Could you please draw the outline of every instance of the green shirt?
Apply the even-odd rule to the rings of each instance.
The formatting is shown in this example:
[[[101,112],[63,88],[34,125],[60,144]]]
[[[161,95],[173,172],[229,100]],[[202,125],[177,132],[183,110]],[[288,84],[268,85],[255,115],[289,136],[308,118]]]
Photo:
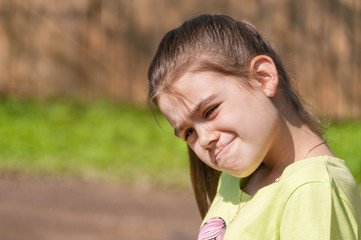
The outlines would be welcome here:
[[[342,160],[327,156],[320,156],[298,161],[288,166],[282,174],[280,181],[262,188],[252,197],[240,190],[240,179],[223,172],[220,178],[217,194],[202,224],[213,218],[219,217],[225,221],[225,231],[224,240],[271,239],[290,239],[294,240],[301,239],[348,239],[361,239],[360,227],[361,209],[361,200],[357,185],[352,175]],[[241,195],[241,210],[231,223],[230,222],[238,209]]]

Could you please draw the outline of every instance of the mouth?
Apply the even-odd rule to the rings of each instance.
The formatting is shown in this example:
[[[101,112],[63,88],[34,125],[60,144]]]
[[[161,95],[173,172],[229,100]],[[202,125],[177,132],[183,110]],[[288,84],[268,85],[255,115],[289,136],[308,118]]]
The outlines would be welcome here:
[[[230,141],[221,148],[220,147],[219,151],[216,152],[215,157],[216,162],[220,161],[219,160],[220,155],[229,148],[229,147],[234,141],[234,139],[233,139]]]

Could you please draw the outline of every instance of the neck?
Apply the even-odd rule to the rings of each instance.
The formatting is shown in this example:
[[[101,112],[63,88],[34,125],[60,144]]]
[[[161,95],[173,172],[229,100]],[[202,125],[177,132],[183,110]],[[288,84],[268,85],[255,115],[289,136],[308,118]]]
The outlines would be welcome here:
[[[309,157],[323,155],[329,155],[333,156],[332,152],[329,149],[325,143],[319,146],[316,146],[324,141],[317,133],[313,132],[310,128],[300,117],[292,105],[283,99],[282,94],[275,98],[274,103],[279,111],[279,113],[281,120],[279,133],[275,140],[270,152],[264,162],[271,168],[283,168],[294,162],[304,159],[306,154]]]
[[[304,160],[306,153],[308,158],[323,155],[327,155],[334,156],[326,144],[318,145],[323,142],[323,139],[315,133],[295,114],[281,113],[281,121],[278,132],[274,139],[273,144],[261,165],[254,173],[252,178],[247,185],[246,192],[252,195],[261,188],[270,184],[274,183],[277,178],[281,176],[285,168],[289,165],[297,161]]]

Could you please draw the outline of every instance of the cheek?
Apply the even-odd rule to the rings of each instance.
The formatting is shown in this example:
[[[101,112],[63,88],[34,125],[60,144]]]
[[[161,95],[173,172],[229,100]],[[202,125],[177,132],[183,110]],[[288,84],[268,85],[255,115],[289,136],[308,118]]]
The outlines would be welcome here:
[[[247,129],[252,126],[253,121],[251,119],[250,120],[246,114],[242,114],[238,113],[237,109],[233,109],[235,111],[222,114],[221,118],[214,124],[214,128],[217,129],[221,130],[223,132],[231,132],[242,138],[243,138],[243,136],[247,135]]]
[[[240,114],[236,114],[236,117],[233,119],[228,119],[229,122],[232,121],[240,137],[250,140],[258,141],[256,139],[268,138],[274,131],[280,121],[280,117],[277,109],[272,103],[266,102],[250,101],[250,105],[244,106],[244,111]]]

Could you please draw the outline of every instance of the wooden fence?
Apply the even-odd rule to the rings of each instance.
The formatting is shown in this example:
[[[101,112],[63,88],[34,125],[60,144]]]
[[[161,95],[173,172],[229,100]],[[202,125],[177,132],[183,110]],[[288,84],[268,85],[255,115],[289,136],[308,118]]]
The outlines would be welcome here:
[[[321,115],[336,119],[361,119],[361,0],[257,0],[253,1],[231,0],[220,1],[168,0],[106,0],[64,0],[60,1],[42,0],[0,0],[0,95],[5,96],[13,96],[45,98],[61,96],[69,97],[90,98],[106,97],[129,102],[144,103],[147,85],[146,80],[147,67],[161,38],[168,30],[177,26],[190,17],[201,13],[226,14],[238,19],[248,19],[279,49],[291,74],[295,79],[302,95]]]

